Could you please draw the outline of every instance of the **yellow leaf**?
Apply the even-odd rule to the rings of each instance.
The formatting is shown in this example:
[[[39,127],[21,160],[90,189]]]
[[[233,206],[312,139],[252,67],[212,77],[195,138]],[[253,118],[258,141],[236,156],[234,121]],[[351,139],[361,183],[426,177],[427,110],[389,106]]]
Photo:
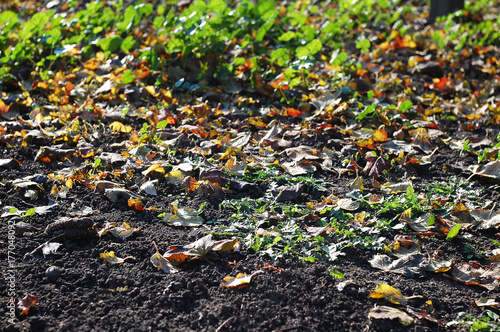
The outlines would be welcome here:
[[[376,289],[369,294],[373,298],[384,298],[388,301],[395,304],[406,305],[406,299],[399,290],[387,284],[378,284]]]
[[[154,97],[157,97],[158,94],[156,93],[155,88],[154,86],[148,86],[144,89]]]
[[[243,288],[248,286],[253,276],[259,273],[263,273],[265,271],[259,270],[250,275],[245,274],[243,273],[239,273],[236,277],[228,276],[227,276],[223,278],[223,282],[221,284],[222,287],[231,288]]]
[[[116,256],[114,251],[109,251],[111,252],[105,251],[104,253],[100,253],[100,258],[106,261],[111,264],[119,264],[123,263],[126,259],[132,259],[134,258],[130,256],[125,258],[121,258]]]
[[[130,133],[133,129],[131,126],[125,125],[118,121],[115,121],[109,125],[110,129],[115,133],[119,132],[126,133]]]
[[[165,174],[165,170],[162,166],[162,163],[156,163],[152,165],[146,170],[141,173],[146,176],[151,173],[153,172],[157,172],[163,174]]]

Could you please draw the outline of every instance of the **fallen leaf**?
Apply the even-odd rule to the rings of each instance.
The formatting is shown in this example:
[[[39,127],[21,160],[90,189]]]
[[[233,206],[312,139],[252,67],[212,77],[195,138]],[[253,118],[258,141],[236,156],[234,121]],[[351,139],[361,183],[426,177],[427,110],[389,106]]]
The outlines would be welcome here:
[[[368,318],[373,319],[392,319],[390,320],[398,319],[400,323],[404,326],[408,326],[414,323],[414,319],[405,312],[399,309],[394,308],[385,306],[375,306],[369,313]]]
[[[104,253],[100,253],[100,258],[106,261],[111,264],[120,264],[124,262],[125,260],[130,259],[135,259],[134,257],[130,256],[123,258],[118,257],[116,256],[114,251],[109,251],[111,252],[105,251]]]
[[[497,289],[499,285],[500,273],[500,263],[494,263],[490,265],[485,267],[479,264],[471,262],[473,263],[463,263],[454,267],[452,271],[452,277],[456,280],[461,282],[467,285],[475,285],[483,287],[491,291]]]
[[[253,276],[260,273],[264,273],[264,271],[260,270],[259,270],[249,275],[248,275],[244,273],[239,273],[236,277],[228,276],[227,276],[223,278],[223,282],[221,284],[222,287],[231,288],[240,288],[240,289],[248,286]]]
[[[404,305],[408,304],[407,303],[406,299],[399,290],[387,284],[378,284],[375,290],[371,291],[370,296],[373,298],[384,298],[385,300],[395,304]]]
[[[30,308],[34,307],[37,302],[38,298],[37,296],[33,296],[28,294],[18,301],[17,306],[20,311],[21,309],[21,311],[20,315],[27,315],[29,311]]]
[[[191,208],[187,207],[188,208],[178,208],[174,214],[166,214],[162,220],[166,222],[170,225],[174,226],[195,227],[201,226],[205,220],[199,216],[200,212]]]
[[[305,185],[302,183],[297,183],[296,185],[292,186],[282,186],[278,187],[272,191],[273,196],[276,198],[276,201],[281,202],[294,199],[299,197],[302,192],[305,188]]]
[[[500,181],[500,160],[496,160],[490,162],[485,165],[481,165],[469,166],[468,171],[472,172],[472,176],[478,176],[485,177],[497,182]]]
[[[492,298],[480,298],[482,299],[475,300],[473,304],[478,307],[495,306],[499,306],[499,302]]]
[[[185,246],[186,250],[185,252],[186,254],[191,256],[202,257],[202,258],[206,257],[208,253],[212,250],[215,244],[212,234],[209,234],[205,236],[190,244]]]
[[[156,268],[161,269],[165,272],[168,273],[175,273],[179,271],[165,258],[163,256],[159,254],[158,249],[156,245],[157,244],[153,242],[156,252],[151,256],[150,261]]]
[[[247,164],[243,161],[238,162],[236,158],[237,157],[233,157],[229,159],[228,160],[225,165],[225,169],[232,174],[238,176],[243,176],[246,170]]]
[[[415,254],[406,255],[396,260],[392,260],[389,256],[385,255],[374,255],[372,259],[369,262],[372,267],[382,270],[386,272],[390,272],[404,275],[410,278],[414,276],[414,274],[423,274],[426,268],[425,256],[419,253],[413,253]]]

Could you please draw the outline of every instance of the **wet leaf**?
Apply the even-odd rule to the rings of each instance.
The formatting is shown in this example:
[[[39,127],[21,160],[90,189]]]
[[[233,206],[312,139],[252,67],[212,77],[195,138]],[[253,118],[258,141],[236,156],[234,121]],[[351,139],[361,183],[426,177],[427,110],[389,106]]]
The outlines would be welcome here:
[[[227,276],[223,278],[223,282],[221,284],[222,287],[231,288],[243,288],[248,287],[250,283],[252,278],[257,274],[264,273],[264,271],[260,270],[259,270],[249,275],[248,275],[244,273],[239,273],[236,277],[228,276]]]

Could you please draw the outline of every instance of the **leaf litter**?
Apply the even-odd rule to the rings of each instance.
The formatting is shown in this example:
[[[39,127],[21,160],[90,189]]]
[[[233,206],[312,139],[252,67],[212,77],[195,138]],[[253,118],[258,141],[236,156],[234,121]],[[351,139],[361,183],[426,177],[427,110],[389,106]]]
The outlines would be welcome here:
[[[398,3],[394,12],[382,2],[373,11],[326,1],[324,8],[314,3],[275,4],[269,1],[236,3],[191,1],[155,6],[149,3],[131,4],[53,4],[34,13],[34,5],[5,4],[0,15],[3,48],[0,73],[0,144],[5,154],[0,161],[2,202],[13,206],[1,216],[16,222],[18,240],[30,242],[23,251],[26,262],[72,256],[81,257],[76,247],[93,245],[108,262],[124,262],[111,251],[102,253],[104,243],[131,248],[141,240],[190,244],[169,246],[161,256],[157,247],[149,262],[166,272],[193,272],[190,264],[225,268],[224,274],[237,275],[227,283],[236,287],[247,285],[254,274],[238,274],[221,263],[241,248],[238,265],[258,254],[277,263],[297,259],[307,262],[347,262],[349,248],[379,251],[369,262],[375,268],[409,277],[442,272],[467,285],[496,290],[496,252],[491,250],[499,228],[496,197],[499,116],[495,97],[498,35],[483,33],[495,23],[476,6],[469,3],[461,26],[450,18],[421,30],[427,7]],[[370,311],[370,318],[397,318],[404,326],[422,318],[440,325],[423,309],[407,309],[413,319],[387,307]],[[119,268],[142,275],[151,271],[124,263]],[[83,204],[91,206],[88,214],[77,215]],[[486,186],[486,195],[473,192],[477,186]],[[354,281],[337,289],[352,291]],[[146,259],[139,249],[133,251],[138,260]],[[469,246],[463,257],[459,253],[464,242]],[[322,326],[314,322],[316,329],[340,329]],[[209,208],[200,209],[201,202],[210,202]],[[36,214],[24,214],[33,207]],[[27,222],[36,226],[20,227]]]

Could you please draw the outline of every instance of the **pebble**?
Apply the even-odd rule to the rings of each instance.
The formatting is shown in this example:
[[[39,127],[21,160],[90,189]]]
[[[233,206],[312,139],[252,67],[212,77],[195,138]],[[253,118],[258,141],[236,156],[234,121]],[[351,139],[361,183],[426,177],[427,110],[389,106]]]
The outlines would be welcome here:
[[[46,271],[46,276],[49,282],[54,282],[59,278],[61,274],[61,270],[59,267],[55,266],[50,266]]]

